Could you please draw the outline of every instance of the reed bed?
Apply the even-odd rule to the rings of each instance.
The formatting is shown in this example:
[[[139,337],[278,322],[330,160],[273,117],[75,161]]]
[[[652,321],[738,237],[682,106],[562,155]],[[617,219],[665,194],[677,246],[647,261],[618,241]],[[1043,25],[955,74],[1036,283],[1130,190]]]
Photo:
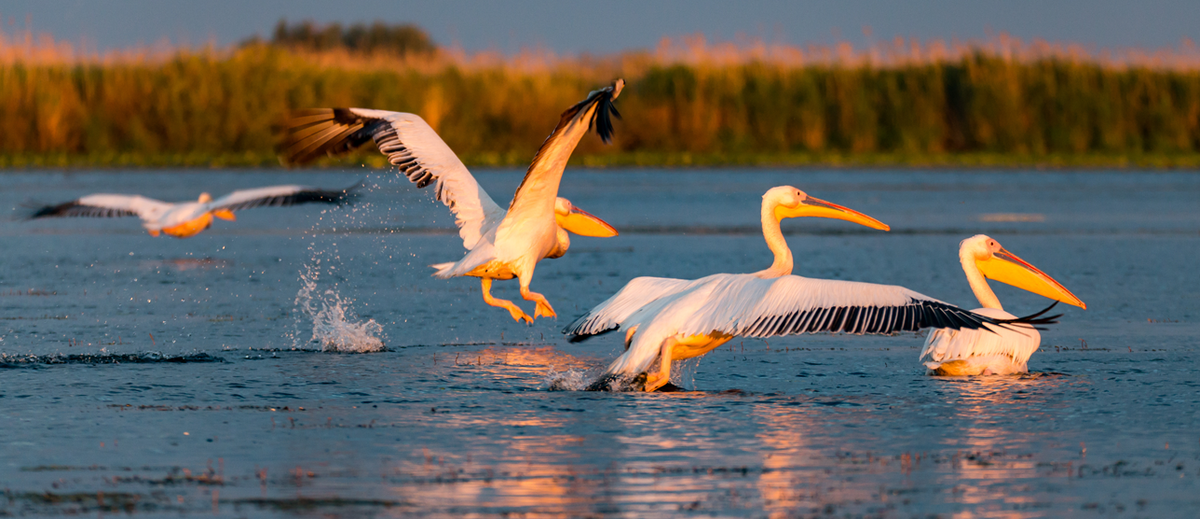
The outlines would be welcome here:
[[[280,124],[291,109],[319,106],[359,106],[413,112],[422,115],[469,164],[525,165],[564,108],[619,75],[629,83],[617,104],[624,116],[611,147],[585,138],[573,160],[584,165],[718,165],[743,164],[1153,166],[1195,167],[1200,164],[1200,53],[1189,42],[1164,50],[1091,51],[1075,46],[999,38],[989,42],[914,42],[900,39],[859,50],[847,45],[802,48],[751,42],[710,44],[699,38],[664,40],[656,49],[602,56],[559,56],[540,50],[510,56],[448,49],[419,55],[356,54],[341,50],[297,52],[259,43],[234,49],[184,49],[162,46],[101,55],[45,37],[0,36],[0,166],[143,165],[229,166],[275,164]],[[379,154],[363,152],[347,161],[383,165]]]

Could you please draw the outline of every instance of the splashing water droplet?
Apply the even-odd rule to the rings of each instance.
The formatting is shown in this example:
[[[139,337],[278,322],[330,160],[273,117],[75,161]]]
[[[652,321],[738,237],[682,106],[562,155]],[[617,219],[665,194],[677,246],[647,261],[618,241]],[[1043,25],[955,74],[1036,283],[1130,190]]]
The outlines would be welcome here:
[[[298,332],[294,338],[294,347],[299,347],[300,338],[299,327],[302,320],[312,320],[312,333],[311,340],[320,344],[323,351],[362,353],[384,351],[385,346],[379,337],[384,328],[372,319],[359,323],[351,308],[351,302],[344,300],[332,288],[321,292],[317,289],[317,273],[313,266],[306,266],[301,276],[301,287],[297,294],[295,303],[300,312],[297,316]]]

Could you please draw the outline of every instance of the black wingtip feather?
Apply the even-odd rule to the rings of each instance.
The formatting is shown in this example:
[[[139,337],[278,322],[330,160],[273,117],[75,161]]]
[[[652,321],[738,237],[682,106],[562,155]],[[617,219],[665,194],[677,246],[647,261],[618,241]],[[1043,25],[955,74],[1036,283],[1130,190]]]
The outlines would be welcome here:
[[[119,209],[82,205],[77,199],[69,202],[53,205],[46,205],[29,202],[23,203],[24,213],[16,218],[22,220],[31,220],[41,218],[64,217],[115,217],[136,216],[135,212]]]
[[[345,154],[361,146],[372,139],[380,129],[383,121],[361,117],[348,108],[317,108],[296,110],[290,113],[285,126],[285,135],[279,149],[282,164],[290,167],[301,165],[317,160],[325,156],[333,156]]]
[[[1041,326],[1046,326],[1058,323],[1057,319],[1064,314],[1058,314],[1041,317],[1055,307],[1059,301],[1054,301],[1051,305],[1036,313],[1022,317],[1011,319],[1001,319],[996,321],[1001,324],[1025,324],[1033,326],[1035,329],[1046,330]]]

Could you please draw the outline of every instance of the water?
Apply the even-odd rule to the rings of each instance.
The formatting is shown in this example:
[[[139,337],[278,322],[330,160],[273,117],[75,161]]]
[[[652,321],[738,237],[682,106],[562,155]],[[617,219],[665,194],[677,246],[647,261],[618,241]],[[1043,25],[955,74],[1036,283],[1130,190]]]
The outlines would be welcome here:
[[[576,238],[567,257],[540,263],[532,287],[545,294],[562,317],[524,326],[481,301],[477,279],[433,280],[428,265],[462,256],[449,212],[402,179],[376,174],[354,208],[305,207],[249,210],[191,239],[150,238],[133,219],[2,221],[3,265],[0,269],[0,462],[0,514],[136,513],[141,516],[356,516],[903,517],[1195,516],[1200,509],[1200,279],[1193,269],[1200,246],[1200,175],[1172,173],[1028,172],[572,170],[561,194],[620,229],[613,239]],[[956,380],[927,377],[917,363],[921,337],[812,336],[733,341],[682,370],[679,383],[695,391],[660,394],[551,391],[579,385],[622,351],[615,334],[568,345],[557,330],[637,275],[693,277],[763,269],[771,260],[757,226],[761,193],[783,183],[862,211],[893,226],[889,234],[834,221],[792,219],[783,223],[801,275],[900,284],[960,306],[976,306],[957,262],[957,241],[983,231],[1056,278],[1089,304],[1087,312],[1073,308],[1047,332],[1026,376]],[[0,208],[28,201],[57,202],[94,192],[134,192],[174,201],[278,182],[347,187],[363,176],[359,172],[169,171],[0,174]],[[995,287],[1007,310],[1020,314],[1040,310],[1046,301],[1008,286]],[[500,201],[519,183],[521,171],[486,171],[479,181]],[[497,282],[493,294],[522,304],[514,282]]]

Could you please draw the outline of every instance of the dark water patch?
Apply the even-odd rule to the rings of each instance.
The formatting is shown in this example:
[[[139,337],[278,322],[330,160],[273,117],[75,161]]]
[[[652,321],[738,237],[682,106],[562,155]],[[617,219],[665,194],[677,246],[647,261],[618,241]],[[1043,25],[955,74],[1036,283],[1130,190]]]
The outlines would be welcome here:
[[[314,354],[327,355],[331,354],[358,355],[368,353],[376,353],[391,352],[396,351],[385,346],[380,346],[380,349],[368,351],[358,351],[326,349],[322,349],[318,347],[285,347],[281,348],[263,347],[250,347],[246,348],[247,354],[244,359],[255,360],[267,358],[279,358],[278,354],[284,353],[299,354]],[[254,356],[254,352],[270,353],[272,357],[264,357],[260,354]],[[239,351],[235,348],[226,348],[225,351]]]
[[[165,354],[157,352],[143,352],[122,354],[112,353],[90,354],[64,354],[58,353],[47,355],[22,355],[0,354],[0,368],[14,368],[35,367],[45,365],[80,364],[96,365],[101,364],[146,364],[169,363],[177,364],[200,363],[218,363],[225,362],[224,358],[202,352],[178,355]]]
[[[123,404],[109,404],[107,408],[117,409],[123,411],[167,411],[249,411],[272,412],[287,411],[285,412],[302,411],[306,411],[306,407],[274,406],[252,405],[221,406],[219,405],[214,406],[178,405],[180,406],[164,405],[143,405]]]
[[[307,512],[328,510],[340,513],[349,513],[356,509],[367,509],[380,508],[389,509],[395,507],[412,507],[417,505],[403,501],[398,501],[371,499],[361,499],[332,497],[328,498],[312,498],[298,497],[296,498],[244,498],[224,500],[219,501],[223,504],[231,504],[237,509],[243,506],[252,506],[260,509],[284,512]]]
[[[227,259],[208,257],[201,258],[175,258],[156,260],[147,260],[140,263],[143,268],[161,268],[166,267],[178,271],[186,271],[200,269],[204,270],[211,269],[222,269],[234,266],[234,262]]]
[[[6,297],[19,296],[25,296],[44,297],[60,295],[58,291],[53,291],[37,289],[32,289],[20,290],[14,290],[0,291],[0,296]]]
[[[99,465],[83,466],[57,465],[39,465],[37,466],[31,466],[21,467],[19,470],[23,472],[46,472],[69,471],[93,471],[108,470],[108,467]]]
[[[112,492],[79,492],[71,493],[49,492],[15,492],[6,490],[3,495],[9,502],[0,511],[10,510],[17,515],[72,515],[118,513],[132,514],[138,512],[144,513],[174,511],[182,512],[187,510],[164,492],[158,491],[146,493]]]

